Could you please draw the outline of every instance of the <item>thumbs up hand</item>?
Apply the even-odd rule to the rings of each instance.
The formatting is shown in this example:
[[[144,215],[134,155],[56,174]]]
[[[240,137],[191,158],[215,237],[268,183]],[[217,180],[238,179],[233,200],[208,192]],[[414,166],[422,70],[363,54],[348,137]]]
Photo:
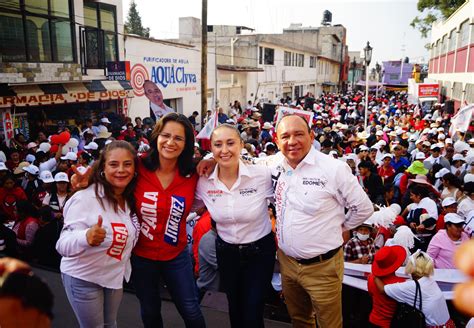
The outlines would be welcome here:
[[[98,246],[105,240],[106,234],[106,230],[102,227],[103,221],[102,217],[99,215],[97,223],[90,228],[88,230],[86,234],[87,241],[90,246]]]

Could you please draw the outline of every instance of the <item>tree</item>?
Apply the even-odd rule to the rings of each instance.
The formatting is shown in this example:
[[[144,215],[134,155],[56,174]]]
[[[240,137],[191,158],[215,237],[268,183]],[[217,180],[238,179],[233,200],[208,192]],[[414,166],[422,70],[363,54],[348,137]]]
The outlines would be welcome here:
[[[424,15],[415,17],[410,24],[414,28],[418,29],[420,32],[422,37],[426,38],[428,33],[431,29],[432,24],[439,19],[446,19],[458,9],[466,0],[418,0],[417,9]]]
[[[136,5],[135,1],[132,0],[130,4],[127,20],[124,27],[125,28],[125,32],[129,34],[135,34],[140,36],[149,38],[150,36],[150,28],[144,28],[142,24],[141,18]]]

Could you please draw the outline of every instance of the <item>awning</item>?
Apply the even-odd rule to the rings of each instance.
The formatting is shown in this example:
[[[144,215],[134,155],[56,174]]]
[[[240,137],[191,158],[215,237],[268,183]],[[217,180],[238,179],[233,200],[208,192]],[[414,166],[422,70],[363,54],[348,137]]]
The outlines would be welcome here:
[[[133,97],[132,87],[128,81],[104,81],[94,80],[96,81],[65,83],[54,83],[6,86],[6,84],[0,85],[0,108],[6,108],[13,105],[22,107],[25,106],[34,106],[58,104],[83,102],[100,101],[120,99]]]
[[[332,82],[323,82],[322,85],[325,86],[336,86],[336,83]]]
[[[263,68],[246,66],[225,65],[217,65],[217,69],[220,70],[226,71],[241,72],[263,72],[264,70]]]

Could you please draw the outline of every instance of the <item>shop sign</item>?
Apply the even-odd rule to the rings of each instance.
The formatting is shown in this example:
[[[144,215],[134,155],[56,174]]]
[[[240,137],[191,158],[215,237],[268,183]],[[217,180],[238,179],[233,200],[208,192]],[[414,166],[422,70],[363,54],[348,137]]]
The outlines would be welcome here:
[[[10,109],[6,109],[2,114],[3,126],[4,133],[6,145],[10,148],[10,140],[13,139],[14,135],[13,126],[13,122]]]
[[[439,84],[419,84],[418,87],[418,97],[438,97],[439,95]]]
[[[114,81],[130,81],[131,74],[130,67],[130,61],[119,61],[115,62],[107,62],[107,80]]]
[[[62,94],[49,94],[27,95],[5,96],[0,98],[0,107],[9,107],[13,105],[20,106],[30,106],[47,105],[65,103],[85,102],[90,101],[96,101],[127,98],[131,96],[128,90],[112,90],[114,91],[92,92],[85,92],[81,91]]]

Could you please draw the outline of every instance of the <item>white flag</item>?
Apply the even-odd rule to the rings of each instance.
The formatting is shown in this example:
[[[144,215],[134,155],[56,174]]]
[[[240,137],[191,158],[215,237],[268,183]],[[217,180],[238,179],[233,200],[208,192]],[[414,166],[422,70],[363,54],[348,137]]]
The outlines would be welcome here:
[[[212,115],[209,120],[196,137],[196,139],[208,139],[209,141],[212,132],[217,125],[218,123],[218,119],[217,117],[218,113],[216,109]]]
[[[466,132],[470,124],[472,117],[474,106],[474,104],[471,104],[459,110],[457,114],[451,119],[451,126],[449,131],[451,136],[453,136],[456,132],[457,131]]]

